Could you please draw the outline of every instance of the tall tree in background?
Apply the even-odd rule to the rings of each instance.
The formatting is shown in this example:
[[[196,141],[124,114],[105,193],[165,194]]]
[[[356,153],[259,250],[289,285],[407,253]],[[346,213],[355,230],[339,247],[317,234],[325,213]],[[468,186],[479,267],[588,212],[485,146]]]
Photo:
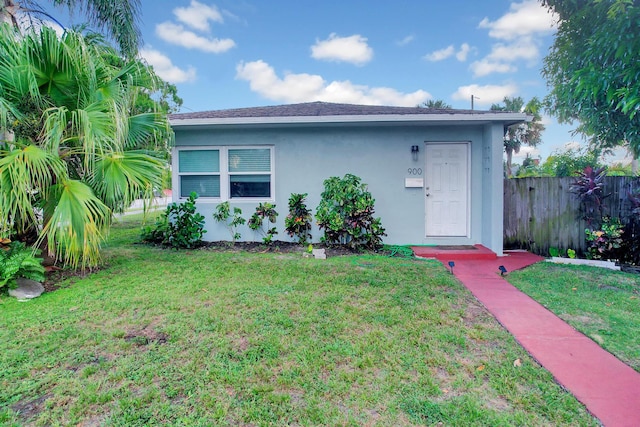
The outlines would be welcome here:
[[[517,154],[523,145],[534,147],[538,145],[541,141],[541,135],[545,128],[541,121],[541,112],[542,104],[537,97],[532,98],[526,105],[522,97],[505,97],[502,104],[493,104],[490,109],[495,111],[523,112],[532,117],[531,121],[510,126],[505,129],[504,140],[504,146],[507,157],[507,169],[506,173],[508,177],[512,177],[512,158],[514,153]]]
[[[604,149],[627,144],[636,158],[640,155],[640,27],[640,0],[541,0],[542,4],[559,17],[558,29],[554,43],[544,61],[543,74],[551,91],[546,99],[549,111],[563,123],[580,122],[577,131],[586,135],[598,149]]]
[[[142,41],[139,25],[140,11],[140,0],[50,0],[49,3],[55,6],[63,6],[72,11],[78,10],[85,15],[96,29],[103,30],[115,41],[123,55],[130,58],[135,56]],[[57,22],[41,5],[44,1],[26,0],[0,0],[0,22],[7,22],[17,28],[27,27],[49,19]]]
[[[99,247],[110,223],[112,212],[120,212],[143,193],[150,195],[154,188],[158,188],[163,171],[163,162],[135,148],[145,144],[168,129],[166,114],[151,112],[135,113],[137,95],[153,89],[155,77],[150,68],[136,60],[112,62],[117,55],[113,49],[101,43],[88,43],[82,35],[68,30],[61,38],[52,28],[44,27],[38,32],[21,33],[7,24],[0,24],[0,128],[10,131],[14,138],[0,140],[0,237],[34,235],[38,241],[47,243],[49,252],[64,263],[73,266],[94,266],[99,260]]]
[[[431,99],[427,101],[421,104],[417,106],[421,108],[434,109],[452,109],[451,105],[442,100],[433,100]]]

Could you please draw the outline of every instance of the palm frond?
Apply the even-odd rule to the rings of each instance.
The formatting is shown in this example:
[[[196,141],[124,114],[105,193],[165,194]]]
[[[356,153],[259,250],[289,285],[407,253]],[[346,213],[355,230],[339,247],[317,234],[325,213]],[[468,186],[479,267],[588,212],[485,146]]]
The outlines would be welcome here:
[[[100,246],[106,235],[110,223],[111,211],[94,193],[90,187],[84,183],[76,180],[65,180],[51,187],[48,197],[44,207],[45,223],[38,244],[46,238],[49,253],[64,263],[75,268],[79,266],[83,268],[96,266],[100,260]]]
[[[37,200],[45,196],[47,188],[57,180],[66,177],[66,170],[63,162],[56,156],[34,145],[30,144],[10,150],[0,150],[0,223],[4,226],[11,224],[17,232],[22,232],[38,221],[36,216]],[[1,233],[7,231],[3,229]]]
[[[126,143],[126,147],[131,147],[142,146],[146,142],[153,139],[158,135],[166,135],[170,133],[170,130],[166,115],[158,113],[142,113],[129,117],[128,136]]]
[[[120,47],[121,51],[128,57],[133,57],[137,52],[138,47],[141,43],[141,34],[138,27],[138,23],[141,12],[140,0],[89,0],[81,2],[74,0],[53,0],[54,5],[65,5],[72,9],[78,6],[87,16],[92,24],[99,28],[106,29]]]
[[[101,156],[95,165],[93,176],[89,179],[89,183],[99,197],[115,212],[123,212],[136,199],[142,197],[148,199],[152,198],[153,190],[161,187],[164,167],[161,161],[140,151],[125,151],[118,153],[110,153]]]

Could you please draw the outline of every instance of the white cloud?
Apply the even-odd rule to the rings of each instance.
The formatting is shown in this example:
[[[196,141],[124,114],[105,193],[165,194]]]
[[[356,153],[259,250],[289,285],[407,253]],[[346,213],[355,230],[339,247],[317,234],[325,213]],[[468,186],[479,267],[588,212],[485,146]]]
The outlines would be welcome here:
[[[521,59],[530,61],[534,61],[539,57],[540,53],[537,45],[531,37],[524,37],[508,44],[498,43],[493,45],[491,53],[486,57],[492,60],[499,61],[513,61]]]
[[[261,60],[237,64],[235,78],[248,81],[252,90],[271,100],[285,102],[303,102],[318,101],[375,105],[415,106],[432,97],[428,92],[421,90],[410,93],[403,93],[391,88],[379,87],[370,87],[363,85],[356,85],[349,81],[339,81],[327,82],[321,76],[303,73],[299,74],[287,73],[282,79],[277,75],[273,67]]]
[[[536,0],[526,0],[521,3],[511,3],[509,12],[492,22],[486,17],[480,22],[478,27],[482,29],[489,29],[489,35],[494,38],[506,40],[512,40],[524,36],[547,34],[553,32],[555,24],[555,18],[551,13]]]
[[[432,62],[436,62],[441,61],[450,57],[455,54],[455,49],[453,45],[449,45],[448,47],[438,50],[424,56],[424,58]]]
[[[195,49],[213,53],[222,53],[227,51],[235,46],[235,42],[231,39],[223,39],[203,37],[193,32],[186,29],[181,25],[170,22],[166,22],[156,25],[156,34],[162,39],[170,43],[190,49]]]
[[[407,45],[412,42],[415,38],[415,36],[413,35],[408,35],[401,40],[396,43],[400,46],[404,46]]]
[[[554,30],[555,20],[554,16],[536,0],[525,0],[520,3],[512,3],[508,12],[493,22],[486,17],[479,23],[478,28],[488,29],[490,37],[500,40],[500,42],[493,44],[491,52],[482,59],[471,64],[470,68],[473,72],[475,77],[480,77],[495,73],[517,72],[517,68],[513,63],[526,60],[529,66],[535,65],[540,56],[539,43],[539,37],[550,33]]]
[[[477,105],[488,105],[500,102],[507,96],[512,97],[518,92],[518,88],[515,84],[509,83],[511,84],[499,85],[484,85],[482,86],[475,84],[459,87],[457,91],[452,96],[453,100],[470,101],[471,99],[471,95],[474,95],[474,103]]]
[[[164,80],[170,83],[174,83],[192,82],[196,80],[196,69],[190,66],[185,70],[173,64],[169,57],[156,50],[144,48],[140,50],[139,54],[147,63],[153,67],[157,75]]]
[[[511,64],[506,63],[493,61],[487,58],[477,61],[473,62],[470,66],[471,70],[473,71],[474,77],[480,77],[495,73],[506,73],[513,72],[517,71],[517,67]]]
[[[425,59],[432,62],[436,62],[444,60],[455,55],[456,59],[461,62],[463,62],[467,60],[468,55],[472,49],[470,45],[466,43],[463,43],[457,52],[454,45],[450,45],[445,48],[438,50],[424,56],[424,60]]]
[[[216,6],[203,4],[195,0],[191,0],[189,7],[179,7],[174,9],[173,12],[178,20],[190,27],[203,32],[209,32],[210,28],[209,21],[223,23],[224,21],[222,15],[219,11]]]
[[[538,148],[522,145],[518,153],[513,153],[512,160],[514,163],[519,162],[521,163],[527,156],[527,155],[534,159],[539,158],[540,154],[540,150]],[[506,159],[506,154],[505,157]]]
[[[332,33],[327,40],[316,40],[316,44],[311,47],[312,54],[310,55],[315,59],[340,62],[348,62],[357,65],[363,65],[370,61],[373,57],[373,49],[367,45],[367,38],[358,35],[354,35],[347,37],[340,37],[336,34]]]
[[[490,53],[481,60],[473,62],[470,67],[473,72],[475,77],[480,77],[495,73],[504,73],[517,71],[517,67],[513,63],[524,59],[530,65],[535,65],[540,56],[540,52],[536,42],[531,36],[524,36],[508,43],[497,43],[493,45]]]
[[[469,53],[470,53],[471,49],[471,48],[467,43],[463,43],[460,48],[460,49],[456,54],[456,59],[461,62],[462,62],[466,61]]]

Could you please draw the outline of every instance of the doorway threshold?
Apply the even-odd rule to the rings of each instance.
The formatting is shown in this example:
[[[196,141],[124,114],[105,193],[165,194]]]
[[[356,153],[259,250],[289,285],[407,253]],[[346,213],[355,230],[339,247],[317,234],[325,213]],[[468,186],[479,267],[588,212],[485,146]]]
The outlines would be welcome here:
[[[434,258],[441,261],[456,260],[488,260],[497,259],[497,254],[480,244],[475,245],[449,245],[427,246],[412,246],[411,248],[417,257],[428,258]]]

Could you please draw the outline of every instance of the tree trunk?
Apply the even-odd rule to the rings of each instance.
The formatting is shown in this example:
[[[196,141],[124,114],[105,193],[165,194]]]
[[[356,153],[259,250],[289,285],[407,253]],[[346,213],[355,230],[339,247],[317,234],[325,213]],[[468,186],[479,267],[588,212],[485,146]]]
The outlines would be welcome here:
[[[512,163],[513,149],[506,146],[505,150],[507,157],[506,166],[507,170],[506,172],[507,178],[511,178],[512,176]]]
[[[1,0],[0,13],[0,23],[4,22],[8,23],[17,28],[18,28],[18,23],[16,17],[17,12],[21,7],[15,3],[14,0]]]

